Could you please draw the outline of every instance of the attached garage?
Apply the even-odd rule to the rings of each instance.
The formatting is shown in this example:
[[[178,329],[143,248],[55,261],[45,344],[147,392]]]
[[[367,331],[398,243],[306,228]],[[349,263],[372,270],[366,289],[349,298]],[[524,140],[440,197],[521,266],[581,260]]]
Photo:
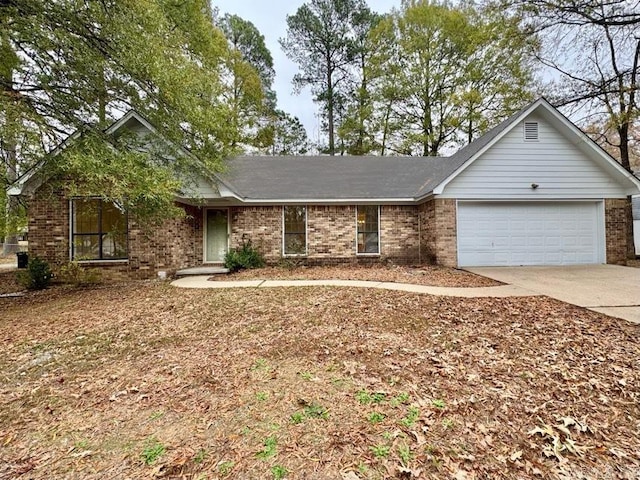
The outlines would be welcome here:
[[[458,201],[457,212],[458,266],[500,266],[593,264],[605,262],[605,247],[603,203],[599,201],[531,202],[474,202]]]

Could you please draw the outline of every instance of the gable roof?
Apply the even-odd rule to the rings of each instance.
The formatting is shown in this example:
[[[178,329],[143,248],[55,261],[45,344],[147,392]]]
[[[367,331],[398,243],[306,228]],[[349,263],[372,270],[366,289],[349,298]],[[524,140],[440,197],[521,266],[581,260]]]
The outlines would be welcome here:
[[[454,154],[451,158],[459,164],[457,168],[428,194],[441,194],[448,183],[477,160],[483,153],[494,145],[525,118],[535,112],[541,114],[572,140],[572,142],[586,154],[616,177],[625,182],[635,194],[640,188],[640,180],[622,166],[593,140],[548,102],[545,98],[541,97],[523,108],[518,112]]]
[[[43,182],[42,175],[38,175],[46,159],[42,159],[30,168],[24,173],[11,185],[7,188],[7,194],[11,196],[18,196],[24,194],[26,190],[32,191],[38,188]],[[157,129],[139,113],[132,109],[127,112],[119,119],[104,129],[104,133],[110,135],[115,135],[120,130],[124,128],[130,128],[137,123],[153,134],[158,134]],[[88,127],[84,126],[79,128],[65,139],[47,154],[46,158],[50,158],[57,155],[66,149],[84,133]]]

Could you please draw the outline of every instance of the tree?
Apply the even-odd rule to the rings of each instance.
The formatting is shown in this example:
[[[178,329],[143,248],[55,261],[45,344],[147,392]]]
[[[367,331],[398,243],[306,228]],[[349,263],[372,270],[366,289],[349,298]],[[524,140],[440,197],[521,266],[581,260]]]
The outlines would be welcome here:
[[[238,139],[234,139],[234,146],[241,142],[253,145],[260,144],[265,132],[260,132],[260,124],[264,124],[264,119],[275,109],[276,101],[276,95],[272,88],[275,75],[272,55],[265,43],[264,37],[252,22],[247,21],[236,15],[226,14],[216,21],[216,25],[222,30],[230,44],[230,62],[231,66],[230,95],[229,102],[232,106],[232,113],[231,122],[235,125],[239,135]],[[254,84],[247,83],[247,80],[255,81],[248,68],[252,67],[256,71],[260,80],[261,88]]]
[[[401,11],[394,11],[381,22],[372,33],[372,37],[379,46],[371,57],[371,70],[374,74],[375,95],[381,102],[379,109],[383,114],[381,138],[382,151],[389,149],[402,154],[438,155],[443,149],[473,139],[515,111],[531,98],[528,88],[532,78],[531,66],[526,61],[527,52],[533,45],[518,28],[517,23],[494,12],[479,11],[470,6],[457,7],[420,0],[404,1]]]
[[[227,120],[231,107],[224,101],[227,88],[225,81],[237,63],[229,64],[229,47],[220,30],[214,28],[211,10],[206,0],[187,0],[180,2],[161,0],[123,0],[108,2],[94,0],[50,2],[43,0],[1,0],[0,5],[0,32],[3,52],[0,56],[0,132],[2,156],[7,166],[3,178],[5,184],[12,179],[11,165],[15,162],[18,174],[33,165],[75,131],[82,131],[82,136],[72,142],[58,155],[48,157],[46,167],[54,177],[67,180],[59,186],[75,194],[91,194],[122,201],[136,215],[153,217],[174,214],[173,199],[177,188],[185,189],[200,175],[208,176],[220,168],[237,134]],[[124,135],[116,140],[104,135],[104,126],[130,108],[136,109],[156,126],[163,140],[156,141],[157,149],[140,149],[135,136]],[[258,76],[251,67],[241,73],[249,78]],[[174,146],[183,146],[190,154],[179,154]]]
[[[328,134],[328,153],[333,156],[336,151],[335,135],[336,125],[336,116],[342,104],[343,98],[340,90],[350,75],[349,68],[353,59],[351,28],[353,15],[363,9],[365,5],[363,0],[311,0],[299,8],[295,14],[287,17],[287,36],[279,41],[286,55],[300,67],[301,72],[294,76],[294,85],[297,91],[310,85],[315,101],[322,104],[326,130]]]
[[[281,110],[274,111],[274,120],[271,127],[273,135],[269,151],[271,155],[302,155],[308,152],[309,148],[309,143],[306,131],[299,119]]]
[[[348,154],[356,155],[363,155],[369,153],[373,148],[373,135],[370,124],[373,116],[373,103],[370,90],[370,58],[375,47],[370,38],[371,32],[383,17],[363,5],[352,14],[352,35],[353,39],[351,45],[352,57],[350,83],[348,88],[351,94],[347,96],[346,114],[339,128],[339,135],[342,141],[346,141]]]
[[[549,87],[552,102],[576,115],[586,112],[585,123],[601,125],[605,128],[599,133],[615,143],[616,157],[624,168],[631,170],[631,145],[633,140],[631,133],[638,125],[639,111],[638,98],[640,66],[640,12],[636,1],[624,0],[612,0],[605,2],[593,0],[513,0],[506,4],[523,16],[523,20],[529,30],[543,35],[543,47],[537,56],[538,60],[557,77]],[[628,219],[628,254],[633,257],[633,236],[631,211],[629,198]],[[607,130],[611,130],[616,133],[607,135]]]

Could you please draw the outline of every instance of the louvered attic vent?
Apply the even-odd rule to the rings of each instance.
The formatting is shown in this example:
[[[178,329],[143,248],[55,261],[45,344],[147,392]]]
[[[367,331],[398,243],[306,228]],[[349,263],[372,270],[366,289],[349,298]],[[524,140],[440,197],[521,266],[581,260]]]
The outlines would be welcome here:
[[[525,141],[536,141],[539,139],[539,135],[538,122],[524,122],[524,137]]]

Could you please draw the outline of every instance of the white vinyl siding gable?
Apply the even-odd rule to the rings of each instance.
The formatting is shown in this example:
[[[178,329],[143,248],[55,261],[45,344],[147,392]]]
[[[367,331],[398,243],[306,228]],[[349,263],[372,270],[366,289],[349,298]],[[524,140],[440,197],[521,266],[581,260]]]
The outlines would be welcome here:
[[[524,119],[445,186],[440,198],[477,199],[556,199],[621,198],[626,196],[624,188],[603,168],[584,153],[544,119],[536,115],[531,115]],[[538,140],[533,142],[524,139],[524,122],[538,122]],[[532,184],[537,184],[537,188],[532,188]]]

